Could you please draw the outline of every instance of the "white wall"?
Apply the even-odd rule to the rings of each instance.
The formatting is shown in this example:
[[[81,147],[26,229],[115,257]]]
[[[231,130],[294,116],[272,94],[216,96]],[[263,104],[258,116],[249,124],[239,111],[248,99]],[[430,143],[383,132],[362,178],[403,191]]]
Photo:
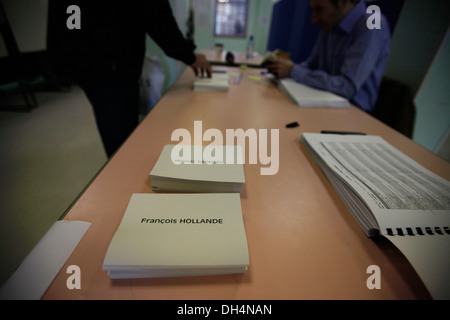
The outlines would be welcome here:
[[[425,1],[421,0],[406,0],[401,13],[391,41],[391,53],[386,67],[385,74],[408,85],[412,91],[416,106],[416,119],[413,139],[426,148],[433,151],[445,133],[450,124],[449,109],[449,65],[450,67],[448,37],[450,1],[444,0]]]
[[[416,94],[423,80],[446,33],[449,23],[450,1],[446,0],[435,0],[431,1],[415,0],[406,0],[404,4],[395,29],[391,42],[391,50],[389,59],[386,67],[385,74],[408,85],[412,91],[413,95]]]
[[[450,127],[450,81],[449,77],[450,73],[450,27],[439,50],[436,55],[416,96],[415,101],[417,113],[417,118],[413,138],[417,142],[432,151],[435,151],[441,141],[445,136]]]
[[[48,5],[48,0],[1,0],[20,50],[22,52],[29,52],[45,50],[46,48],[47,21]],[[2,39],[0,42],[0,58],[8,55]]]

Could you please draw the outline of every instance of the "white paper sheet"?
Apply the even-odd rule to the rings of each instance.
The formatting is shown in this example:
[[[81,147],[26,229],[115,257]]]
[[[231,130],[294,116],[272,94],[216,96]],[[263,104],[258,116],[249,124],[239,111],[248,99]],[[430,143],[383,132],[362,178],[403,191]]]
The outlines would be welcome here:
[[[442,300],[446,300],[450,299],[450,235],[427,235],[417,236],[384,236],[388,239],[403,253],[419,275],[427,288],[434,299]]]
[[[0,299],[15,300],[33,300],[40,299],[57,274],[79,242],[89,227],[91,223],[80,221],[56,221],[33,249],[27,256],[15,272],[5,283],[0,290]]]

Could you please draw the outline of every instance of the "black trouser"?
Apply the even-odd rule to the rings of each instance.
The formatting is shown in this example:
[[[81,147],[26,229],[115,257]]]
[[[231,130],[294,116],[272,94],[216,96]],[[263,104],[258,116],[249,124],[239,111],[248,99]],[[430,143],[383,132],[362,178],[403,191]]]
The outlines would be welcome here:
[[[139,106],[139,87],[137,81],[125,83],[91,84],[81,83],[80,85],[91,103],[92,104],[97,125],[107,156],[111,157],[132,132],[138,124]]]

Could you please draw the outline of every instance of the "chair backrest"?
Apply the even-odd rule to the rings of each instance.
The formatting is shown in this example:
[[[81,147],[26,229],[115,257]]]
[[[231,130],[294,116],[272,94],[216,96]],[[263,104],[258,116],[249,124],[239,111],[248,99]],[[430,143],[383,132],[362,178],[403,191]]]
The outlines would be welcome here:
[[[384,76],[380,85],[377,102],[374,110],[371,115],[410,138],[412,137],[414,126],[416,111],[411,91],[407,85],[402,83],[401,82]]]

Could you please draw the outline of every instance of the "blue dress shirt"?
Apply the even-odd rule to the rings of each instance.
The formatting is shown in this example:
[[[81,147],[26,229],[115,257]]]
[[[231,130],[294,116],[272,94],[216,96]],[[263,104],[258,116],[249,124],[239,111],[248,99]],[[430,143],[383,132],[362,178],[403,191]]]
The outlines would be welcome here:
[[[305,62],[295,65],[290,76],[298,82],[321,89],[333,92],[348,99],[357,106],[366,111],[373,111],[377,99],[378,91],[388,57],[390,45],[390,30],[387,20],[381,14],[381,29],[369,29],[366,23],[371,14],[366,13],[367,8],[365,3],[361,0],[341,22],[338,26],[327,32],[321,32],[311,55]]]

